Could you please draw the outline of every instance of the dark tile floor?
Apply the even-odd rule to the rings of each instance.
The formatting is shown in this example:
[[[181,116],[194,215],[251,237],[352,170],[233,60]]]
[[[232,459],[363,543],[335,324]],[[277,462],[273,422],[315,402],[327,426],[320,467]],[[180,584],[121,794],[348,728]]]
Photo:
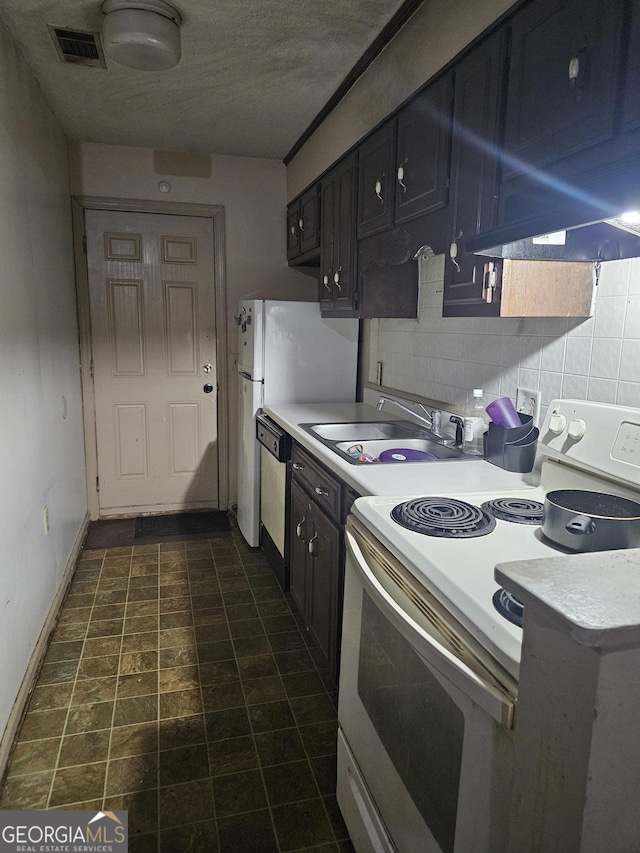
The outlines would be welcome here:
[[[0,809],[128,809],[131,853],[264,853],[305,850],[326,853],[354,851],[335,800],[336,701],[306,639],[290,596],[281,592],[261,553],[247,547],[235,528],[206,541],[169,542],[83,551],[28,707],[0,797]]]

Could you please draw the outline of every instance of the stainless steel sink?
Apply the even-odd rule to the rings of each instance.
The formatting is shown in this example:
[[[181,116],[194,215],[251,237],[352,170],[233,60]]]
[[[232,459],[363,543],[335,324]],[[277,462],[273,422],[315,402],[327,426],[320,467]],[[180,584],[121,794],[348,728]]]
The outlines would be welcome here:
[[[325,423],[319,424],[301,424],[305,429],[316,437],[330,441],[363,441],[377,439],[384,439],[407,438],[411,436],[420,436],[426,431],[418,425],[408,421],[374,422]]]
[[[365,464],[372,461],[382,463],[428,461],[437,461],[447,459],[459,459],[464,455],[459,449],[428,439],[411,438],[402,440],[393,439],[362,441],[354,444],[350,442],[339,442],[335,444],[335,449],[341,451],[349,457],[349,461],[360,464]],[[412,456],[417,451],[420,457]]]
[[[452,446],[452,441],[442,441],[428,429],[410,421],[371,421],[336,423],[300,424],[305,430],[351,464],[391,463],[405,461],[438,461],[462,459],[466,458],[461,450]],[[400,452],[388,458],[389,454],[384,451],[395,450],[420,451],[429,455],[418,459],[410,458],[413,454]]]

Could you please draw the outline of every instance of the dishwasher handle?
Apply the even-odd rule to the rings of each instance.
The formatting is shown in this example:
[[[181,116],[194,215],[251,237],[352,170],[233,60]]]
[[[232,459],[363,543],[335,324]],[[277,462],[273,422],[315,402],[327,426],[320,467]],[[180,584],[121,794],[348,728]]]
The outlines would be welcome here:
[[[260,410],[256,416],[256,437],[259,443],[273,456],[280,462],[285,462],[289,461],[291,454],[291,437],[279,425]]]

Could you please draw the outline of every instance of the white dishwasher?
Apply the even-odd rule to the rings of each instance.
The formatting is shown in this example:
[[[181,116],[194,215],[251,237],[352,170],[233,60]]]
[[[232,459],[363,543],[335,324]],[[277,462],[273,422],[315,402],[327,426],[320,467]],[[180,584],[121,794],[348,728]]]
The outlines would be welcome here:
[[[291,469],[291,437],[261,410],[256,414],[256,436],[260,446],[261,491],[260,496],[260,545],[273,569],[280,586],[287,591],[289,587],[289,553],[288,506]]]

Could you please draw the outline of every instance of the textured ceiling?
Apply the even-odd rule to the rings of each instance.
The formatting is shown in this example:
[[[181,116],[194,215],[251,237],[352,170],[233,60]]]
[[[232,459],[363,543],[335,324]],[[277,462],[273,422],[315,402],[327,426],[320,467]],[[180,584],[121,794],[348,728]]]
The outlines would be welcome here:
[[[0,0],[0,18],[7,24],[38,79],[48,101],[70,139],[171,150],[187,150],[282,159],[339,86],[354,65],[401,6],[402,0],[197,0],[178,0],[173,4],[182,14],[182,58],[176,68],[161,72],[130,71],[107,58],[107,70],[60,62],[46,25],[98,31],[102,20],[101,0]]]

